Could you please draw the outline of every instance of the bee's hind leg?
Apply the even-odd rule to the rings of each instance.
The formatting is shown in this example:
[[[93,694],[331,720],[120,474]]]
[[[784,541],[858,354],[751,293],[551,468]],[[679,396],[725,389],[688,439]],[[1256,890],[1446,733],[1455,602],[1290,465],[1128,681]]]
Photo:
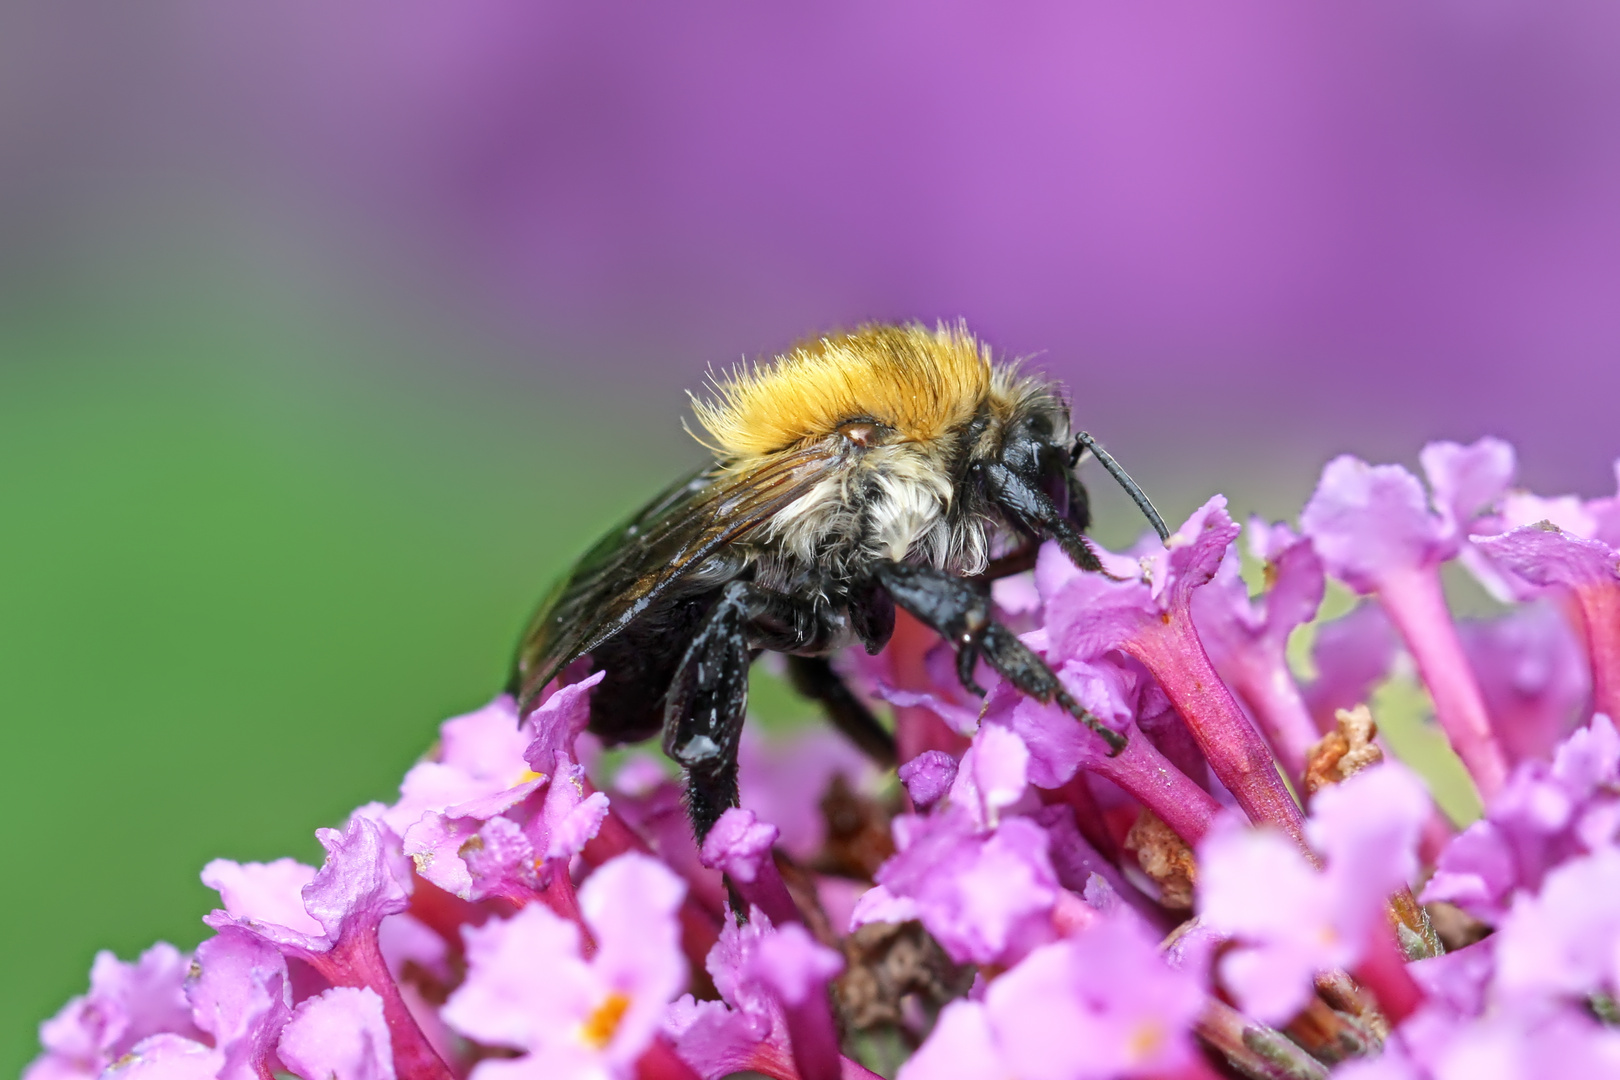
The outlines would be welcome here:
[[[826,658],[791,655],[787,657],[789,676],[795,689],[821,704],[830,722],[882,769],[894,768],[898,763],[898,753],[894,737],[851,690]]]
[[[1012,632],[992,619],[988,589],[981,583],[958,577],[932,567],[886,561],[879,564],[874,572],[877,582],[890,593],[896,604],[936,631],[957,650],[959,678],[965,689],[983,695],[973,676],[976,661],[981,657],[1016,689],[1042,702],[1056,702],[1106,741],[1112,754],[1124,749],[1125,737],[1105,725],[1070,696],[1047,664]]]
[[[688,811],[699,845],[726,809],[738,805],[737,766],[738,742],[745,718],[751,657],[745,629],[749,613],[749,586],[742,582],[727,586],[683,656],[666,698],[663,748],[686,772]]]

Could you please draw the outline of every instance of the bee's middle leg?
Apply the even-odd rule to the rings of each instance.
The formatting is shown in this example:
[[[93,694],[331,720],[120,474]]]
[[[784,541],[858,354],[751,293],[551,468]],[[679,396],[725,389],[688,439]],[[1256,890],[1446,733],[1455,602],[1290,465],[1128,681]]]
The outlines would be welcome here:
[[[958,678],[966,689],[982,696],[985,692],[974,680],[974,667],[980,657],[1018,690],[1044,703],[1055,701],[1098,734],[1115,754],[1125,747],[1124,737],[1106,726],[1071,697],[1050,667],[1011,631],[993,620],[988,589],[983,583],[965,579],[928,566],[883,561],[874,571],[876,581],[890,593],[895,603],[943,636],[957,651]]]
[[[851,690],[825,657],[789,655],[787,661],[791,683],[800,693],[821,704],[831,723],[882,769],[894,768],[898,763],[898,751],[894,735],[883,726],[866,706]]]

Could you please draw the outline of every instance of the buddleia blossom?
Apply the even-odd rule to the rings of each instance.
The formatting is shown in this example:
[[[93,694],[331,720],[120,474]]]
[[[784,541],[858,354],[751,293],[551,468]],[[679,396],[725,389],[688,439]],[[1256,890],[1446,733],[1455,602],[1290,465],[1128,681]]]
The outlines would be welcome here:
[[[1314,992],[1315,972],[1354,968],[1389,930],[1385,918],[1389,895],[1409,885],[1416,868],[1416,842],[1430,805],[1420,780],[1397,764],[1366,771],[1320,793],[1308,826],[1309,836],[1324,865],[1318,869],[1288,838],[1274,832],[1240,827],[1220,829],[1200,845],[1199,910],[1205,925],[1231,941],[1219,964],[1220,977],[1246,1012],[1267,1023],[1284,1023],[1303,1009]]]
[[[508,697],[443,724],[437,746],[404,777],[397,800],[357,808],[340,827],[319,831],[324,863],[212,861],[201,874],[220,899],[193,954],[160,943],[131,962],[99,954],[87,990],[46,1023],[27,1080],[267,1080],[500,1080],[505,1077],[713,1080],[747,1070],[780,1080],[1302,1077],[1395,1080],[1620,1076],[1620,735],[1613,722],[1620,677],[1620,497],[1539,496],[1516,488],[1512,447],[1487,440],[1425,447],[1421,475],[1344,456],[1329,463],[1297,523],[1233,522],[1219,496],[1201,506],[1163,543],[1150,534],[1124,552],[1098,551],[1108,574],[1084,574],[1049,544],[1030,573],[994,583],[996,611],[1112,738],[981,673],[983,701],[961,689],[951,648],[904,619],[884,653],[835,658],[874,710],[891,712],[902,762],[891,780],[825,727],[745,740],[741,799],[697,846],[671,769],[647,752],[603,756],[584,733],[597,677],[550,688],[522,722]],[[1424,778],[1391,756],[1365,706],[1392,672],[1414,670],[1486,808],[1454,830],[1435,809]],[[1490,619],[1456,620],[1446,605],[1439,572],[1455,559],[1509,605]],[[1349,614],[1316,622],[1327,578],[1362,595]],[[1287,651],[1294,629],[1314,622],[1311,679],[1297,679]],[[1252,595],[1241,569],[1245,551],[1265,581]]]
[[[577,1078],[628,1075],[655,1039],[667,1006],[686,985],[686,963],[680,951],[677,913],[686,888],[677,876],[649,857],[627,853],[608,862],[582,886],[579,898],[583,926],[537,904],[527,906],[512,917],[465,930],[468,977],[445,1004],[444,1019],[454,1030],[483,1044],[522,1051],[519,1057],[485,1060],[473,1070],[477,1080],[525,1077]]]

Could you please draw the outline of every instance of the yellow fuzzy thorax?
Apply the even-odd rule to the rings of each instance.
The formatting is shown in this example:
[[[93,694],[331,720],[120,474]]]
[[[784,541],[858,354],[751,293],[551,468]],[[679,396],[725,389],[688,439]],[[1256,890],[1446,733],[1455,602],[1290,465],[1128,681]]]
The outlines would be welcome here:
[[[919,324],[866,326],[852,333],[824,337],[797,347],[765,366],[741,367],[717,379],[712,401],[693,400],[696,417],[710,437],[706,442],[724,457],[735,461],[752,459],[826,436],[851,420],[873,419],[895,430],[895,439],[916,442],[931,441],[968,422],[990,393],[995,374],[988,349],[963,327],[942,325],[931,330]]]

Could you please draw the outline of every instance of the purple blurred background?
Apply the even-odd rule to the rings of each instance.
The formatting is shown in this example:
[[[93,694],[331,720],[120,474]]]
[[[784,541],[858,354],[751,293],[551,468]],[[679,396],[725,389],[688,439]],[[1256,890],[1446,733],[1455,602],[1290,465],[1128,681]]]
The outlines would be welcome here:
[[[1191,467],[1201,476],[1287,447],[1305,477],[1336,450],[1410,457],[1424,437],[1502,433],[1519,443],[1531,482],[1605,491],[1619,444],[1611,422],[1620,368],[1620,10],[1607,3],[1453,0],[1316,5],[1273,2],[683,4],[282,2],[271,5],[35,5],[4,17],[7,279],[143,220],[264,236],[341,279],[496,326],[512,350],[619,381],[664,403],[708,364],[768,352],[809,331],[874,318],[965,316],[1002,349],[1031,354],[1076,385],[1083,421],[1140,456],[1213,443]]]

